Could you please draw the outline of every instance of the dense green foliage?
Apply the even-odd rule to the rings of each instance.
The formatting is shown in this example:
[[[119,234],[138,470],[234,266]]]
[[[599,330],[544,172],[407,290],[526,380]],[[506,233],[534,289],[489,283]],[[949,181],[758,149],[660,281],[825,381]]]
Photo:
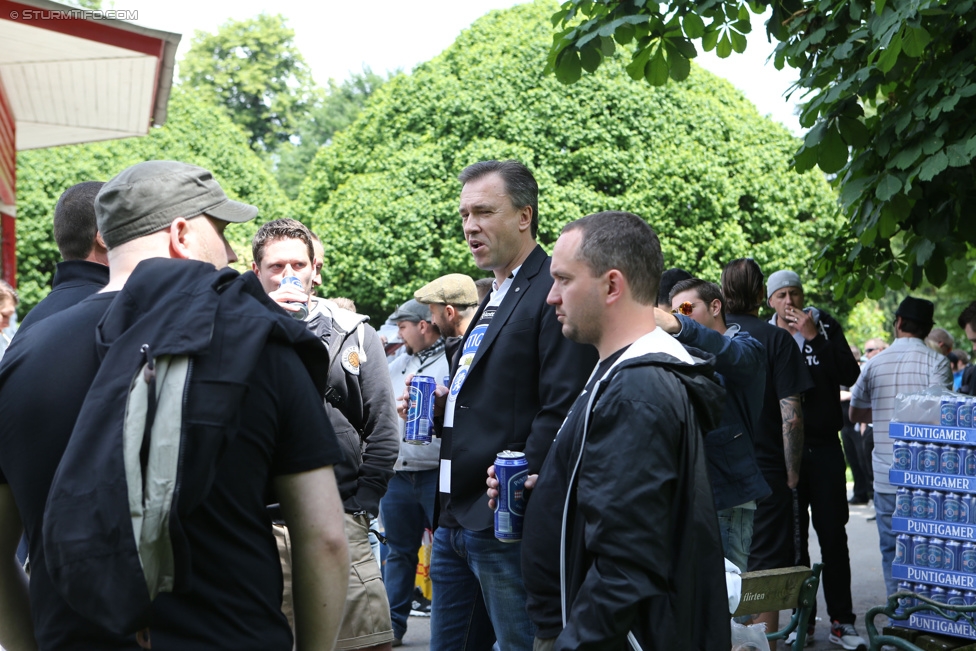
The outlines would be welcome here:
[[[772,8],[766,31],[779,41],[775,56],[776,66],[790,65],[798,71],[796,87],[806,101],[800,124],[811,129],[794,157],[797,171],[819,167],[824,172],[838,174],[842,203],[849,222],[818,260],[818,272],[838,292],[855,300],[921,284],[924,278],[936,286],[946,282],[951,260],[965,260],[976,245],[976,220],[965,216],[976,195],[973,160],[976,155],[976,126],[971,117],[976,109],[976,25],[973,0],[782,0],[710,0],[703,2],[672,0],[660,4],[637,0],[566,0],[552,19],[557,28],[546,67],[567,84],[596,69],[618,43],[630,50],[629,74],[655,85],[686,78],[696,42],[723,57],[745,50],[751,12]],[[976,268],[970,258],[962,272],[972,280]]]
[[[840,222],[834,194],[820,174],[796,175],[787,166],[797,143],[783,127],[763,117],[728,83],[692,66],[686,83],[657,89],[632,81],[619,58],[610,57],[600,71],[568,87],[541,73],[549,43],[546,31],[554,5],[542,2],[491,13],[477,21],[447,50],[409,75],[394,77],[376,92],[358,120],[318,153],[298,202],[324,240],[326,294],[350,296],[369,315],[384,316],[418,287],[440,274],[457,271],[483,277],[470,260],[457,214],[458,172],[470,163],[489,158],[519,158],[535,171],[540,187],[540,242],[549,249],[564,224],[587,213],[609,209],[630,210],[643,216],[661,234],[667,266],[680,266],[715,280],[723,263],[736,256],[754,256],[768,272],[787,266],[805,273]],[[821,299],[812,280],[807,293]]]
[[[228,237],[241,260],[239,268],[250,268],[250,240],[260,222],[289,215],[290,204],[260,158],[249,148],[246,135],[221,112],[215,112],[192,93],[175,89],[169,104],[169,117],[166,125],[152,130],[147,137],[21,152],[18,156],[18,288],[22,299],[18,314],[23,315],[48,293],[56,264],[60,257],[53,239],[52,226],[53,209],[61,193],[73,184],[90,180],[108,180],[128,166],[145,160],[160,159],[178,160],[202,166],[212,171],[230,197],[260,207],[260,215],[253,223],[228,226]]]
[[[180,63],[179,70],[182,83],[225,107],[234,121],[248,132],[252,147],[259,151],[273,152],[293,134],[299,121],[312,101],[313,87],[311,74],[302,56],[294,44],[294,31],[286,25],[284,16],[261,14],[255,18],[243,20],[229,20],[214,34],[197,31],[190,49]]]
[[[340,84],[330,78],[327,88],[316,88],[313,93],[314,103],[297,121],[296,131],[292,139],[279,146],[277,152],[276,176],[283,190],[292,198],[296,196],[305,177],[306,170],[321,146],[329,144],[336,132],[346,127],[356,119],[369,97],[385,82],[385,78],[372,72],[368,67],[361,73],[352,75]]]

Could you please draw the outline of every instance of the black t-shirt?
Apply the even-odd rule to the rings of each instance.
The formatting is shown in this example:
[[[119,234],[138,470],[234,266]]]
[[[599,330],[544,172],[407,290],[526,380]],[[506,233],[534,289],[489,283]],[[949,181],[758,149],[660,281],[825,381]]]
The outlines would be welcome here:
[[[297,354],[288,346],[269,342],[248,381],[248,392],[241,416],[241,429],[219,463],[211,494],[183,522],[191,546],[193,579],[188,593],[159,595],[153,605],[151,632],[154,649],[230,648],[239,649],[292,649],[292,636],[281,610],[282,578],[278,555],[265,505],[270,501],[271,478],[335,464],[342,455],[318,394]],[[46,571],[40,537],[43,510],[51,480],[99,362],[94,345],[94,329],[113,296],[100,293],[70,309],[41,321],[12,346],[0,369],[0,480],[10,483],[30,540],[32,566],[31,589],[35,634],[42,649],[136,648],[133,638],[120,639],[92,626],[71,610],[56,592]],[[90,346],[82,333],[92,333]]]
[[[522,543],[522,566],[523,582],[527,590],[527,609],[534,624],[538,627],[537,636],[543,639],[556,637],[562,628],[559,573],[560,561],[559,555],[563,502],[568,491],[569,474],[558,472],[546,473],[547,466],[568,467],[574,446],[572,440],[563,440],[557,435],[556,441],[551,448],[541,471],[538,485],[532,493],[528,503]],[[572,406],[560,431],[570,434],[580,429],[593,386],[601,379],[628,347],[624,347],[601,361],[583,390]]]
[[[784,330],[750,315],[727,315],[727,322],[739,324],[742,330],[747,332],[764,346],[767,358],[765,395],[755,445],[756,458],[761,470],[765,472],[785,473],[785,463],[780,400],[795,395],[801,395],[814,386],[799,349],[791,335]]]

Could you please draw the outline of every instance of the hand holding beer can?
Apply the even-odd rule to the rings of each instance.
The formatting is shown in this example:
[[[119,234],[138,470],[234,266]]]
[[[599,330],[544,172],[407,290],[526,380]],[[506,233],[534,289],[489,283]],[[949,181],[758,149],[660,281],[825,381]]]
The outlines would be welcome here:
[[[524,484],[528,476],[528,464],[524,453],[506,450],[497,455],[494,465],[496,477],[498,481],[498,496],[494,515],[495,537],[502,542],[521,542],[526,500]]]
[[[308,309],[307,302],[290,302],[291,305],[299,306],[299,310],[296,312],[290,312],[292,317],[303,321],[308,315]],[[304,288],[300,279],[295,276],[285,276],[280,283],[279,288],[288,285],[294,286],[304,293]]]
[[[432,441],[432,435],[436,381],[433,377],[415,375],[411,380],[409,388],[410,401],[404,432],[404,441],[410,444],[419,445],[429,445]]]

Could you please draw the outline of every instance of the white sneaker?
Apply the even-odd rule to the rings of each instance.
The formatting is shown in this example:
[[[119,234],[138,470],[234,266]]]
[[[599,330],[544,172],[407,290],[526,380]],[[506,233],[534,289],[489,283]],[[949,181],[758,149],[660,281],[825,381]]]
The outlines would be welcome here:
[[[805,641],[805,646],[810,648],[814,643],[814,628],[810,625]],[[784,640],[784,644],[792,648],[795,644],[797,636],[796,631],[792,631]]]
[[[853,624],[843,624],[833,621],[830,630],[829,641],[840,646],[844,649],[850,651],[867,651],[867,644],[863,638],[859,636]]]

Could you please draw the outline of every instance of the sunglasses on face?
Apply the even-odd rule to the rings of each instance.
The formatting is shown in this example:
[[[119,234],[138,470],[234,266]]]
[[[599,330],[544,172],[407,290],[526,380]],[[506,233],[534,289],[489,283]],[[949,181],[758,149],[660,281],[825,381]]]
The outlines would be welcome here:
[[[875,348],[866,348],[865,350],[865,354],[868,354],[879,350],[881,349]]]
[[[678,305],[678,307],[671,310],[671,314],[681,314],[685,316],[691,316],[695,304],[691,302],[686,301]]]

